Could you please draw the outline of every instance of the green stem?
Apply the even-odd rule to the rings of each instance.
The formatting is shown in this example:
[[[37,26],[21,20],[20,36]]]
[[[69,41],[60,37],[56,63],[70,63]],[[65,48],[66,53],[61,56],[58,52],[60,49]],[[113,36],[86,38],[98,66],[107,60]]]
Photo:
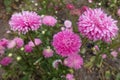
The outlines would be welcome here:
[[[85,38],[83,39],[83,43],[81,47],[85,47],[85,46],[88,41],[88,40],[89,39]]]

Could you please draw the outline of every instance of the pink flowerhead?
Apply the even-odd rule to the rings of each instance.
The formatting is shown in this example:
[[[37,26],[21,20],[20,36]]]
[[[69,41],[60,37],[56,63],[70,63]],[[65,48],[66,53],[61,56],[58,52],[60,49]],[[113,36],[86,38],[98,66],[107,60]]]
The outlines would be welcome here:
[[[93,47],[98,51],[99,51],[99,47],[96,45]]]
[[[53,56],[54,51],[52,49],[48,48],[49,49],[44,49],[43,52],[43,54],[45,58],[49,58]]]
[[[102,54],[102,58],[104,59],[108,56],[106,54]]]
[[[33,43],[33,41],[31,41],[27,44],[32,47],[35,47],[35,44],[37,46],[41,44],[42,42],[39,38],[35,38]]]
[[[13,40],[12,40],[8,42],[7,48],[10,49],[14,48],[16,46],[16,42]]]
[[[7,47],[8,43],[8,40],[4,38],[0,40],[0,45],[5,46],[3,47]]]
[[[31,12],[27,11],[23,11],[22,13],[17,13],[13,14],[10,21],[9,22],[10,26],[13,31],[18,31],[20,33],[26,34],[28,31],[32,30],[32,31],[36,30],[40,27],[42,23],[41,22],[41,18],[36,12],[32,12],[31,10]]]
[[[89,3],[92,3],[94,1],[92,0],[88,0]]]
[[[120,7],[117,11],[117,15],[120,16]]]
[[[114,51],[112,51],[111,54],[114,58],[116,58],[118,54],[118,52]]]
[[[13,39],[15,40],[17,48],[21,48],[24,44],[24,43],[23,39],[19,38],[17,38]]]
[[[70,56],[68,55],[77,54],[75,53],[79,52],[79,48],[81,47],[81,42],[80,37],[76,34],[70,31],[66,30],[64,31],[59,32],[53,36],[53,41],[52,45],[53,45],[57,53],[58,54],[62,56],[63,57]]]
[[[58,65],[63,63],[62,62],[59,58],[58,60],[55,60],[52,65],[54,65],[52,66],[56,69],[58,69]]]
[[[72,55],[66,58],[65,57],[64,64],[64,65],[70,67],[68,68],[80,69],[83,64],[83,59],[80,55],[76,54],[74,55]]]
[[[72,22],[70,20],[66,20],[65,19],[64,24],[66,28],[71,28],[72,26]]]
[[[33,48],[31,46],[27,45],[25,45],[24,50],[25,52],[29,53],[33,51]]]
[[[110,39],[116,36],[118,32],[118,28],[116,24],[117,21],[111,18],[111,16],[107,16],[107,14],[103,12],[100,8],[96,9],[90,9],[90,8],[86,10],[79,18],[78,26],[80,33],[84,36],[85,36],[91,40],[97,41],[98,40],[102,40],[106,42],[110,42],[112,40]]]
[[[76,7],[72,4],[66,4],[66,8],[70,10],[76,9],[74,8]]]
[[[42,21],[44,25],[51,26],[53,27],[53,25],[54,27],[57,22],[57,20],[52,16],[46,16],[44,17],[43,17]]]
[[[69,73],[69,74],[66,75],[66,80],[75,80],[74,75]]]
[[[37,46],[41,44],[43,42],[38,38],[35,38],[34,40],[36,46],[37,44]]]
[[[0,62],[1,65],[3,66],[7,66],[12,62],[12,58],[10,57],[4,57]]]

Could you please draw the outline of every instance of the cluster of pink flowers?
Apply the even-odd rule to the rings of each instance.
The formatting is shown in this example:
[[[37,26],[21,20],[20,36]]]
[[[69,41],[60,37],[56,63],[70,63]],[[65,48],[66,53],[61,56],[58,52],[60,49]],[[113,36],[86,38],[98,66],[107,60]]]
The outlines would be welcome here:
[[[23,39],[17,37],[12,40],[2,39],[0,41],[0,52],[5,52],[3,51],[8,48],[9,49],[11,49],[15,47],[20,48],[24,45],[24,43]],[[1,53],[1,54],[2,54],[3,53]]]
[[[0,57],[2,57],[4,55],[5,51],[8,47],[9,43],[9,40],[8,40],[4,38],[0,40]],[[12,62],[12,58],[10,57],[4,57],[0,60],[0,64],[3,66],[7,66]]]
[[[33,47],[40,45],[42,42],[39,38],[35,38],[34,41],[33,43],[33,41],[29,41],[28,44],[25,45],[24,50],[24,51],[29,53],[33,51]]]
[[[11,49],[15,47],[20,48],[24,45],[24,43],[23,39],[17,37],[12,40],[9,40],[7,46],[8,49]]]
[[[24,11],[21,13],[17,13],[13,14],[9,22],[11,29],[11,30],[15,31],[19,31],[17,32],[25,34],[29,31],[35,31],[39,29],[42,24],[43,22],[43,24],[49,26],[53,26],[51,27],[55,26],[56,22],[57,24],[57,20],[52,16],[47,16],[43,17],[43,18],[42,20],[41,16],[40,16],[35,12],[30,11],[32,12],[29,11]]]
[[[33,41],[30,41],[28,44],[29,46],[34,47],[39,45],[43,42],[38,38],[35,38],[33,43]]]
[[[83,60],[81,56],[79,55],[78,54],[79,51],[81,46],[81,42],[80,37],[71,31],[67,30],[62,30],[64,31],[58,32],[58,33],[54,35],[53,40],[52,46],[53,45],[55,49],[57,54],[63,56],[61,57],[68,57],[66,58],[65,58],[64,63],[65,66],[76,69],[80,69],[83,64]]]
[[[57,53],[58,54],[64,57],[67,56],[77,53],[78,53],[81,46],[81,42],[80,37],[76,34],[70,31],[66,30],[64,31],[59,32],[53,36],[53,41],[52,45],[53,45]]]
[[[111,40],[111,38],[113,38],[117,35],[118,31],[118,28],[116,24],[118,22],[110,17],[112,16],[107,16],[107,14],[103,12],[100,8],[94,9],[89,8],[85,6],[84,6],[80,9],[75,9],[75,6],[71,4],[67,4],[66,7],[68,9],[74,12],[70,12],[73,14],[79,15],[78,27],[79,31],[82,35],[87,37],[89,39],[95,41],[102,40],[106,42],[110,42]],[[61,64],[70,68],[77,70],[81,68],[83,64],[83,59],[79,54],[82,43],[79,35],[75,34],[73,31],[72,26],[72,22],[69,20],[65,20],[64,25],[66,27],[62,27],[62,31],[61,31],[57,33],[53,36],[52,46],[53,46],[57,54],[63,57],[64,59],[63,64],[61,59],[53,61],[53,67],[56,69],[58,69],[58,65]],[[39,29],[42,24],[47,25],[45,26],[50,26],[54,27],[56,25],[57,21],[54,16],[46,16],[42,17],[40,16],[36,13],[34,12],[24,11],[21,13],[17,13],[12,15],[11,19],[9,22],[10,26],[13,31],[17,31],[20,33],[26,34],[29,31],[35,31]],[[4,39],[0,40],[0,55],[4,54],[6,48],[11,49],[12,49],[15,47],[19,48],[24,47],[24,52],[31,53],[35,47],[40,45],[43,42],[38,38],[34,38],[34,40],[29,41],[25,46],[24,43],[23,39],[17,37],[12,40],[10,40]],[[53,56],[54,52],[53,50],[49,48],[45,48],[42,53],[45,58],[49,58]],[[6,66],[10,64],[12,62],[12,58],[10,57],[4,57],[0,62],[1,65]],[[66,77],[67,80],[74,80],[74,78],[73,74],[67,74]],[[113,57],[117,57],[118,53],[116,51],[112,51],[111,54]],[[100,50],[98,46],[96,44],[94,47],[96,51],[98,51]],[[102,54],[101,56],[104,60],[107,56],[106,54]],[[91,0],[87,0],[91,3],[93,1]]]
[[[111,18],[111,16],[108,17],[106,13],[103,12],[100,8],[96,9],[92,9],[90,8],[86,10],[79,18],[78,26],[80,33],[84,36],[85,36],[91,40],[97,41],[98,40],[102,40],[106,42],[110,42],[112,40],[110,39],[116,36],[118,32],[118,28],[116,24],[117,21]]]
[[[42,25],[41,18],[38,14],[37,16],[37,13],[34,12],[24,11],[21,13],[17,13],[13,14],[10,21],[9,22],[10,26],[13,31],[17,31],[21,33],[26,34],[28,31],[32,30],[33,31],[39,29],[40,26]]]

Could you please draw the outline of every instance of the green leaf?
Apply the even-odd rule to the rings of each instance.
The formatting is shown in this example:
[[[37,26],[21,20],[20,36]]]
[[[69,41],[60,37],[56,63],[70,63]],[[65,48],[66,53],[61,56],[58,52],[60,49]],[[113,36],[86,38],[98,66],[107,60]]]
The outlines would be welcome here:
[[[106,71],[105,74],[106,79],[110,79],[111,74],[110,71]]]
[[[29,80],[29,75],[25,75],[21,80]]]
[[[95,56],[91,57],[90,61],[85,64],[84,66],[90,68],[93,66],[93,62],[95,61]]]
[[[120,73],[118,73],[115,80],[120,80]]]

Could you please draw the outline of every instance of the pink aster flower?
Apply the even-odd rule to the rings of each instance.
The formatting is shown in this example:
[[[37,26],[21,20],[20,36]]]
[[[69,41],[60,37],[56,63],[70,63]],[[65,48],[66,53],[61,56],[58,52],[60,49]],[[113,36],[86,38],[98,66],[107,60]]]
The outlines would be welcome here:
[[[69,20],[65,20],[64,23],[65,27],[68,28],[72,27],[72,22]]]
[[[31,30],[33,31],[38,29],[41,25],[42,23],[41,22],[41,18],[36,12],[32,12],[31,10],[31,12],[27,11],[23,11],[22,13],[17,13],[13,14],[10,21],[9,22],[10,26],[13,31],[18,31],[19,33],[23,33],[24,34]]]
[[[69,74],[66,75],[66,80],[75,80],[74,75],[69,73]]]
[[[102,54],[102,58],[104,59],[108,56],[106,54]]]
[[[35,38],[33,43],[33,41],[31,41],[27,44],[32,47],[35,47],[35,44],[37,46],[41,44],[42,42],[39,38]]]
[[[57,20],[52,16],[46,16],[44,17],[43,17],[42,21],[44,25],[51,26],[53,27],[53,25],[54,27],[57,22]]]
[[[77,70],[78,69],[80,69],[83,64],[83,59],[80,55],[76,54],[74,55],[72,55],[66,58],[65,57],[64,64],[64,65],[70,67],[68,68],[73,68]]]
[[[16,42],[13,40],[12,40],[8,42],[7,48],[10,49],[14,48],[16,46]]]
[[[34,40],[36,46],[37,44],[37,46],[41,44],[43,42],[38,38],[35,38]]]
[[[79,52],[79,48],[81,47],[81,42],[80,37],[76,34],[70,31],[66,30],[64,31],[59,32],[53,36],[53,41],[52,45],[53,45],[57,53],[58,54],[62,56],[63,57],[70,56],[68,55],[77,54],[75,53]]]
[[[114,58],[116,58],[118,54],[118,52],[114,51],[112,51],[111,54]]]
[[[62,60],[58,59],[59,60],[55,60],[52,65],[54,65],[52,66],[56,69],[58,69],[58,65],[61,64],[62,64]]]
[[[72,4],[66,4],[66,8],[70,10],[76,9],[74,8],[76,7]]]
[[[49,58],[53,56],[53,52],[54,53],[52,49],[48,48],[49,49],[44,49],[43,52],[43,54],[45,58]]]
[[[96,45],[94,46],[95,50],[99,51],[99,47]]]
[[[92,3],[94,1],[92,0],[88,0],[89,3]]]
[[[84,36],[85,36],[91,40],[97,41],[98,40],[102,40],[106,42],[110,42],[112,40],[110,39],[116,36],[118,32],[118,28],[116,24],[117,21],[111,18],[111,16],[107,16],[107,14],[103,12],[100,8],[96,9],[90,9],[90,8],[86,10],[79,18],[78,26],[80,33]]]
[[[117,15],[120,16],[120,7],[117,11]]]
[[[29,45],[25,45],[24,50],[24,51],[29,53],[33,51],[33,48],[30,46]]]
[[[23,39],[19,38],[17,38],[13,39],[15,40],[17,48],[21,48],[24,44],[24,43]]]
[[[7,47],[8,43],[8,40],[4,38],[0,40],[0,45],[5,46],[3,47]]]
[[[1,65],[3,66],[7,66],[12,62],[12,58],[10,57],[4,57],[0,62]]]

